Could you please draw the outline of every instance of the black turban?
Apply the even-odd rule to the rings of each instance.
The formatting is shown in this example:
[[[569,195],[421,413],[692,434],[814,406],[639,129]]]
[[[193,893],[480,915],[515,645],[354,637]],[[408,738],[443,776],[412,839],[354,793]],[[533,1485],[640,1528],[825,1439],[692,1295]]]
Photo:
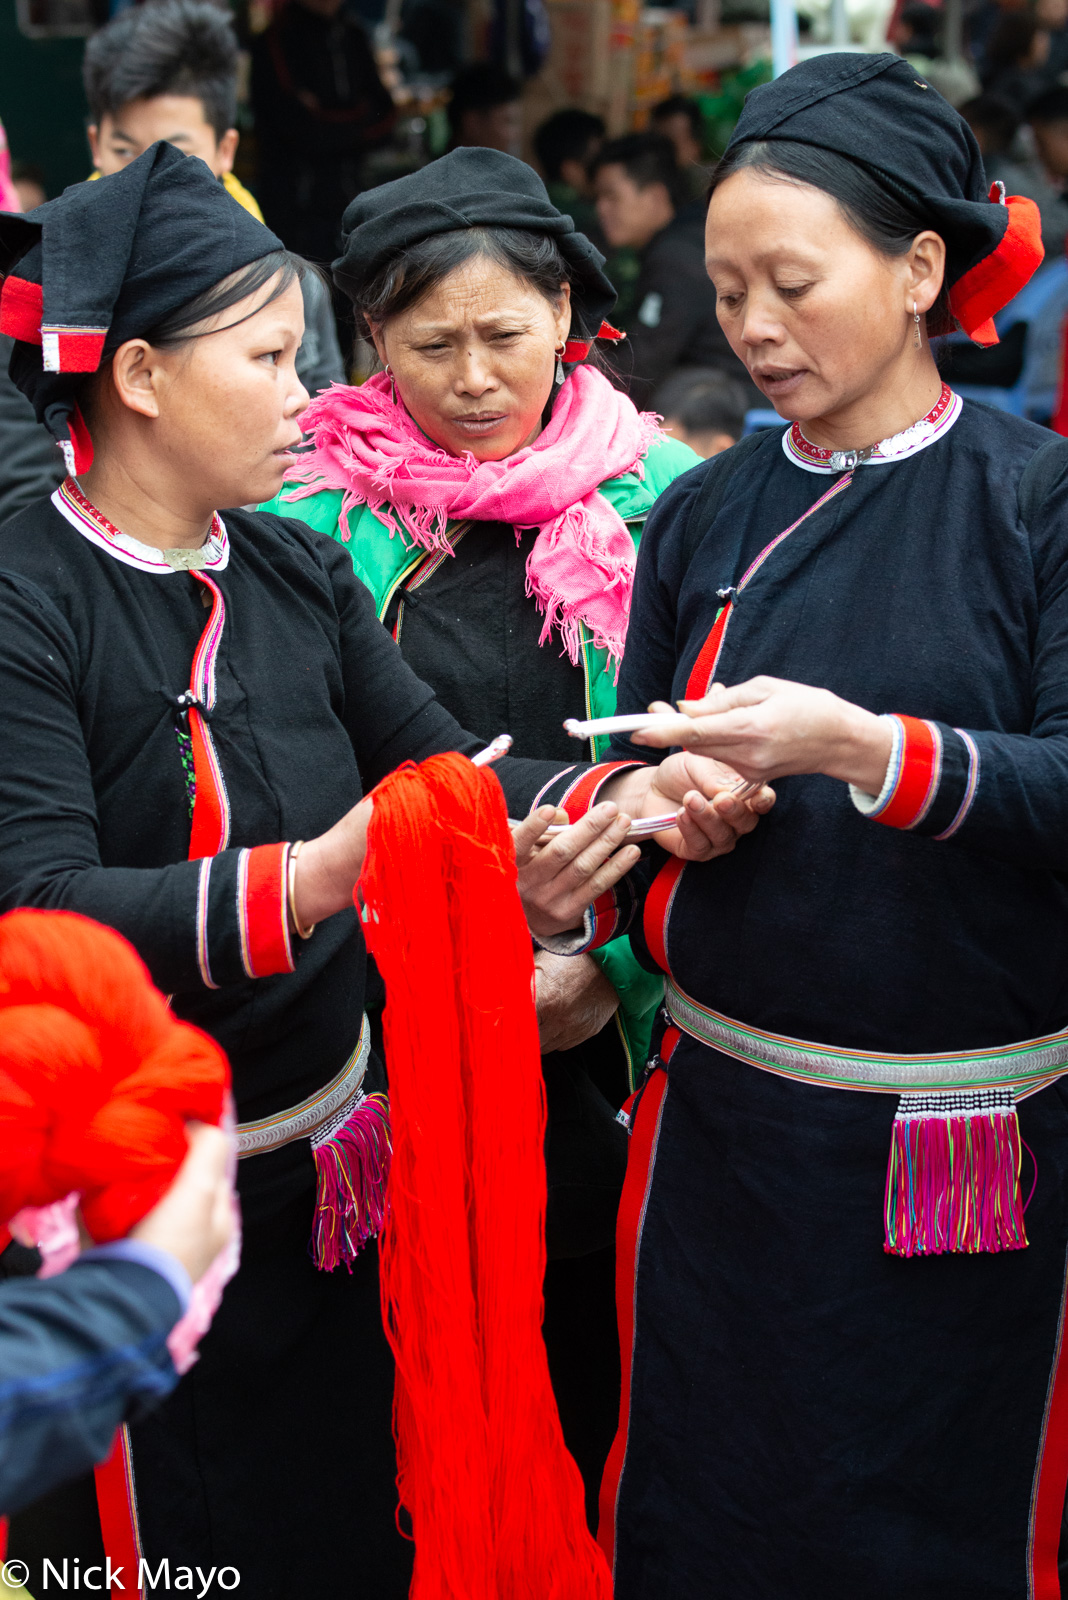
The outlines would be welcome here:
[[[355,300],[372,277],[409,247],[433,235],[478,227],[521,229],[553,238],[572,273],[572,300],[578,331],[588,335],[582,355],[616,301],[616,292],[603,271],[604,258],[584,234],[576,231],[572,219],[554,207],[540,178],[524,161],[493,149],[462,146],[416,172],[360,194],[347,207],[343,217],[343,253],[332,265],[336,285]],[[567,350],[564,359],[580,359],[577,348]],[[604,337],[612,337],[616,330],[606,330]]]
[[[160,141],[117,174],[75,185],[27,215],[0,213],[0,331],[16,339],[8,370],[62,447],[69,471],[85,471],[91,461],[91,445],[77,404],[78,394],[103,357],[127,340],[147,334],[157,323],[235,271],[283,247],[280,240],[236,203],[203,161]]]
[[[889,54],[830,53],[812,58],[749,94],[727,150],[746,142],[783,140],[809,144],[845,156],[861,166],[945,240],[951,310],[963,329],[981,344],[997,342],[990,318],[1024,286],[1042,260],[1038,211],[1033,202],[1017,197],[1005,198],[1002,185],[988,189],[979,147],[965,120],[905,59]]]

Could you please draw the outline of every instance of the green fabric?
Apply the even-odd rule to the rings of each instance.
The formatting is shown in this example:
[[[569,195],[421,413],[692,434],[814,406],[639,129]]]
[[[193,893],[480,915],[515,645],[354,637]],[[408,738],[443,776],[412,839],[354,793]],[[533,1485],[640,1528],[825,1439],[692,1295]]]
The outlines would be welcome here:
[[[340,542],[348,550],[355,572],[373,594],[379,618],[384,616],[396,588],[425,555],[423,549],[408,542],[406,535],[391,533],[367,505],[354,507],[348,517],[349,538],[339,524],[343,491],[326,489],[292,501],[285,496],[293,491],[286,489],[258,509],[300,520]],[[646,971],[635,959],[625,935],[592,954],[620,996],[618,1020],[633,1085],[648,1057],[650,1036],[656,1011],[663,998],[663,979]],[[637,548],[646,515],[666,486],[700,460],[686,444],[664,436],[652,445],[644,460],[644,477],[628,472],[601,485],[600,491],[627,523]],[[582,649],[588,714],[593,717],[614,715],[616,698],[613,673],[608,668],[607,652],[594,646],[584,628]],[[602,758],[608,740],[596,740],[598,758]]]

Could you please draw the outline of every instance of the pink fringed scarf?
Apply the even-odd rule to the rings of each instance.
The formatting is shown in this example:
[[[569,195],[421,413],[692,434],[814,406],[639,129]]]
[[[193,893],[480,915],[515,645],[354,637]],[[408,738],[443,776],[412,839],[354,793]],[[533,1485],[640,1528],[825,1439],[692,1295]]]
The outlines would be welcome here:
[[[340,520],[343,538],[349,539],[348,513],[364,503],[395,533],[399,525],[425,550],[449,550],[448,521],[502,521],[518,529],[537,528],[539,533],[527,563],[527,590],[545,616],[539,643],[544,643],[555,625],[572,662],[579,663],[582,623],[617,666],[623,652],[635,565],[633,540],[615,509],[597,492],[600,484],[629,471],[643,476],[642,458],[659,433],[656,417],[641,413],[596,370],[579,367],[565,380],[548,425],[534,443],[502,461],[478,463],[472,455],[453,456],[430,442],[400,403],[392,401],[390,380],[380,373],[358,388],[336,385],[311,402],[302,420],[314,447],[287,476],[303,486],[285,496],[292,501],[326,488],[344,490]]]

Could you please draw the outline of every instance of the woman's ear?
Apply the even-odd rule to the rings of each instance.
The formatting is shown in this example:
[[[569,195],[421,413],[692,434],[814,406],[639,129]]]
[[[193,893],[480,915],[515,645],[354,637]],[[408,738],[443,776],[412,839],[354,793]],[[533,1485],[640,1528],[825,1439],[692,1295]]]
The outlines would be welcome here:
[[[112,359],[111,374],[112,386],[121,403],[131,410],[149,418],[158,418],[160,414],[159,388],[162,369],[158,359],[159,353],[143,339],[133,339],[119,346]]]
[[[566,342],[570,332],[572,320],[571,291],[571,285],[567,281],[560,284],[560,298],[555,320],[556,324],[555,329],[557,343]]]
[[[914,302],[919,313],[925,313],[932,308],[941,290],[944,278],[946,253],[944,241],[937,233],[928,230],[916,235],[906,258],[906,312],[911,314]]]
[[[379,360],[383,369],[388,365],[388,361],[383,334],[382,327],[368,324],[368,330]]]

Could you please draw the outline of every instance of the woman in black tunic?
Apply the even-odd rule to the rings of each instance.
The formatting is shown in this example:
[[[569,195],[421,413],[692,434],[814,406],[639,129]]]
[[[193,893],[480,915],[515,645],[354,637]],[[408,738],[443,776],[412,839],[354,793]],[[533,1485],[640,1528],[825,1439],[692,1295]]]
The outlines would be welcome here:
[[[64,447],[71,475],[54,495],[7,523],[0,538],[0,673],[4,759],[0,782],[0,904],[71,908],[115,927],[133,943],[179,1015],[207,1029],[231,1054],[239,1128],[245,1255],[195,1366],[160,1412],[134,1429],[99,1477],[107,1552],[136,1565],[141,1551],[158,1588],[168,1569],[234,1566],[256,1600],[316,1594],[400,1597],[408,1588],[409,1550],[394,1528],[391,1366],[380,1323],[374,1249],[384,1178],[382,1071],[366,1046],[364,945],[351,897],[362,859],[367,806],[359,797],[399,762],[446,749],[480,749],[403,662],[343,550],[298,522],[219,507],[273,495],[293,454],[307,397],[293,371],[303,316],[293,260],[225,194],[200,161],[159,144],[120,174],[77,187],[28,218],[0,218],[4,267],[0,328],[17,339],[11,372]],[[351,1273],[319,1271],[309,1255],[319,1163],[348,1161],[363,1185],[362,1205],[340,1215],[343,1249],[317,1233],[319,1264],[340,1253]],[[11,1554],[54,1561],[89,1553],[51,1508],[15,1521]],[[625,824],[604,807],[578,835],[591,849],[571,870],[610,886],[632,854],[607,859]],[[539,790],[551,801],[571,784],[554,763],[510,761],[500,769],[512,809],[522,816]],[[734,829],[703,817],[690,840],[699,849],[728,845]],[[542,813],[516,830],[520,846],[545,826]],[[678,800],[701,770],[678,767]],[[571,844],[560,839],[548,848],[563,863]],[[673,798],[648,790],[653,813]]]
[[[687,702],[661,729],[616,742],[613,754],[685,743],[777,784],[776,810],[728,860],[692,866],[660,859],[632,938],[667,981],[663,1037],[635,1111],[620,1233],[620,1306],[628,1342],[623,1420],[605,1480],[600,1539],[614,1555],[617,1600],[769,1600],[1054,1600],[1068,1458],[1068,1346],[1064,1340],[1068,1247],[1068,524],[1068,449],[1040,428],[962,400],[942,385],[927,336],[955,319],[978,340],[1041,255],[1034,208],[988,191],[975,141],[959,116],[900,58],[825,55],[752,93],[713,185],[705,240],[722,322],[736,351],[787,422],[689,473],[663,495],[643,539],[620,691],[621,712]]]

